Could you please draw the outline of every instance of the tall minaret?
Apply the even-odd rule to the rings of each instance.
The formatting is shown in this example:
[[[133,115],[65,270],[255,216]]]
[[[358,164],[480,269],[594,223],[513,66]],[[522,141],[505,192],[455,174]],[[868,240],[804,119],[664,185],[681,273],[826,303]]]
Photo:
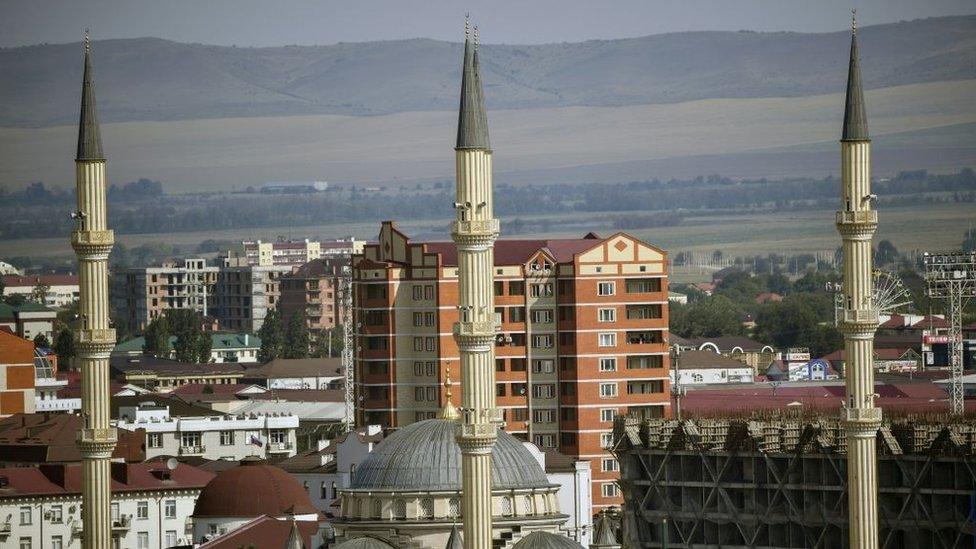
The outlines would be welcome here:
[[[492,545],[491,455],[496,436],[498,416],[495,406],[494,377],[494,341],[496,333],[493,299],[493,244],[499,232],[499,221],[493,217],[491,154],[477,52],[477,28],[474,43],[470,40],[467,21],[456,149],[456,219],[452,224],[452,236],[457,245],[459,273],[459,321],[454,327],[454,336],[459,348],[462,386],[462,410],[456,436],[462,455],[462,501],[463,541],[465,549],[490,549]]]
[[[878,314],[873,303],[872,257],[872,238],[877,226],[877,212],[873,210],[870,183],[870,145],[860,72],[856,32],[856,21],[852,21],[852,35],[846,105],[841,145],[842,161],[842,210],[837,213],[836,224],[843,241],[843,317],[839,325],[845,339],[846,402],[844,416],[847,439],[847,457],[849,520],[849,547],[859,549],[875,549],[878,545],[877,481],[876,435],[881,423],[881,409],[874,406],[873,340],[878,324]]]
[[[108,273],[108,257],[114,242],[114,233],[107,228],[105,165],[96,110],[90,40],[85,32],[85,60],[76,164],[77,211],[71,215],[77,220],[77,229],[72,233],[71,242],[79,262],[80,301],[79,306],[79,326],[75,333],[78,359],[82,373],[82,415],[86,424],[78,434],[77,444],[83,459],[82,516],[84,549],[112,549],[110,508],[111,494],[110,459],[117,440],[116,431],[109,424],[109,356],[116,342],[115,331],[109,324]]]

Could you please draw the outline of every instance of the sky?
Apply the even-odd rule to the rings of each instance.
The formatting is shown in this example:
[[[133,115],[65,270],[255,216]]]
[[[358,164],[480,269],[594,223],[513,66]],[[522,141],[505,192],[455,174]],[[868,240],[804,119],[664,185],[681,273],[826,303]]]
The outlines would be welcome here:
[[[89,26],[94,40],[153,36],[183,42],[245,46],[315,45],[422,37],[458,41],[465,12],[469,12],[485,43],[530,44],[620,38],[689,30],[736,30],[826,32],[849,28],[851,7],[857,7],[859,26],[930,17],[976,13],[974,0],[463,0],[0,0],[0,47],[78,41]]]

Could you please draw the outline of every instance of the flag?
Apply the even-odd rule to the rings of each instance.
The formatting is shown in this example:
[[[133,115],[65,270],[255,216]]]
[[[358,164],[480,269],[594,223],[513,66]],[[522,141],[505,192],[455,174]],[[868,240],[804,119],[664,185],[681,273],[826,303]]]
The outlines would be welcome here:
[[[259,435],[252,434],[250,439],[250,443],[259,447],[263,447],[263,443],[259,437],[257,436]]]

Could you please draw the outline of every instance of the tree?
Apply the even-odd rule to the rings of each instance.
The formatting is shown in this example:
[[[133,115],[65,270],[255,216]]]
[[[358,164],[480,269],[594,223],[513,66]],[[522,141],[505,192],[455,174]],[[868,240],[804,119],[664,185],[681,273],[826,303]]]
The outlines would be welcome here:
[[[201,330],[199,340],[198,339],[197,351],[198,355],[197,360],[200,363],[209,363],[212,359],[212,345],[213,341],[210,333]]]
[[[285,358],[291,359],[300,358],[307,358],[309,354],[309,338],[307,329],[305,325],[304,315],[296,311],[291,317],[288,324],[286,334],[286,340],[282,355]]]
[[[284,340],[284,332],[280,316],[276,309],[271,309],[266,316],[262,325],[257,334],[261,340],[261,347],[258,353],[258,361],[262,363],[267,363],[277,358],[283,354]]]
[[[210,335],[203,332],[200,312],[188,309],[166,311],[171,331],[176,337],[174,348],[176,359],[181,362],[195,362],[206,363],[210,362],[212,342]]]
[[[37,283],[33,288],[30,294],[30,300],[36,303],[44,304],[47,296],[50,291],[50,286],[42,283]]]
[[[897,261],[899,253],[896,247],[888,240],[881,240],[878,245],[875,256],[875,261],[877,265],[884,265],[891,264]]]
[[[761,309],[756,319],[756,332],[758,340],[772,342],[780,348],[797,347],[808,347],[813,356],[822,356],[839,348],[842,344],[842,336],[836,328],[818,318],[827,315],[830,300],[826,295],[806,294],[792,294],[781,302],[768,304]]]
[[[679,336],[689,338],[733,336],[745,334],[745,330],[742,324],[742,311],[734,302],[727,297],[720,295],[715,295],[685,306],[671,306],[671,330]]]
[[[50,340],[48,339],[46,335],[42,333],[38,333],[33,339],[35,347],[40,348],[50,348],[51,346]]]
[[[57,334],[54,345],[54,350],[61,361],[71,361],[76,354],[74,337],[70,330],[66,328],[62,328]]]
[[[144,340],[143,353],[157,357],[168,357],[170,350],[169,338],[170,336],[170,330],[167,315],[164,314],[152,319],[144,331]]]

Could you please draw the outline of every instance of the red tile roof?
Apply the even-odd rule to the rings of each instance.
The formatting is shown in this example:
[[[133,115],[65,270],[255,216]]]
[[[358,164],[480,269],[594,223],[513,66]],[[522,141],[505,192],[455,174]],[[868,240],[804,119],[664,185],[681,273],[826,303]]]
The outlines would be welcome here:
[[[876,359],[881,360],[898,360],[906,353],[913,349],[909,348],[875,348],[874,351]],[[841,349],[819,358],[823,360],[832,361],[845,361],[845,350]]]
[[[494,265],[499,266],[525,264],[537,251],[546,250],[559,263],[567,263],[572,262],[575,255],[588,250],[597,245],[603,239],[591,238],[579,239],[551,239],[497,240],[494,247]],[[457,266],[457,250],[455,242],[426,242],[426,250],[430,253],[440,253],[443,266]]]
[[[238,549],[242,547],[271,548],[285,547],[292,529],[291,520],[281,520],[263,515],[226,534],[199,546],[199,549]],[[303,538],[303,547],[313,547],[317,546],[312,540],[319,528],[318,523],[313,521],[297,521],[297,527]]]
[[[61,414],[21,414],[12,415],[0,420],[0,461],[7,463],[43,463],[76,462],[81,460],[81,455],[76,446],[76,433],[82,426],[82,419],[79,415]],[[146,458],[143,448],[145,435],[142,430],[118,432],[119,440],[112,457],[125,459],[129,461],[141,461]]]
[[[79,285],[79,279],[78,275],[70,274],[40,274],[38,275],[5,275],[1,277],[4,285],[9,288],[18,287],[33,287],[40,283],[52,286],[74,285],[75,286]]]
[[[181,464],[171,471],[162,463],[112,463],[112,474],[111,491],[116,492],[162,490],[202,489],[215,475],[211,473],[186,464]],[[82,486],[82,465],[78,464],[47,464],[36,467],[0,468],[0,477],[6,477],[8,485],[0,491],[0,499],[37,495],[49,495],[80,494]]]
[[[943,318],[932,316],[927,316],[910,327],[913,329],[948,329],[950,326],[948,321]]]

